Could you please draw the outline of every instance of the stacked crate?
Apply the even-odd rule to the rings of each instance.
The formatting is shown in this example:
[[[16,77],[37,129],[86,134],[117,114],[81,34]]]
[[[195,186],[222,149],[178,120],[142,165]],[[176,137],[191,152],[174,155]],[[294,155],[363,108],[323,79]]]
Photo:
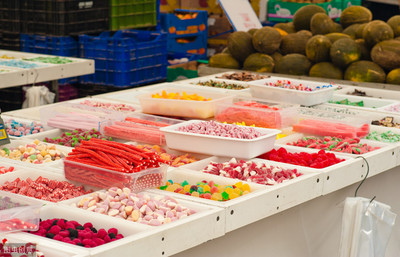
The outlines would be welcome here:
[[[21,16],[20,9],[20,0],[15,0],[13,1],[0,1],[0,24],[1,34],[0,49],[13,50],[20,51],[20,42],[21,24],[20,20]]]
[[[205,11],[191,10],[177,9],[172,13],[161,13],[161,27],[168,35],[168,53],[181,53],[196,54],[200,58],[207,58],[207,12]]]
[[[109,32],[102,32],[99,36],[81,35],[79,39],[80,48],[80,55],[81,57],[95,60],[95,74],[85,76],[81,77],[81,83],[96,84],[118,87],[131,87],[150,83],[165,80],[167,76],[167,35],[159,31],[131,30],[120,30],[113,35]]]

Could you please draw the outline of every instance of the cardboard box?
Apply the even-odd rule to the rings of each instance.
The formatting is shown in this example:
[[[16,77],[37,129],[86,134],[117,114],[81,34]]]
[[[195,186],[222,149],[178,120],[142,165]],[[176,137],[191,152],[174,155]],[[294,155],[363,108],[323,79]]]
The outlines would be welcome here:
[[[221,15],[209,15],[208,20],[208,39],[213,41],[218,40],[226,40],[230,34],[232,31],[233,33],[233,28],[225,14]]]
[[[219,5],[218,0],[180,0],[180,4],[182,9],[204,10],[205,10],[210,14],[222,14],[223,12],[222,8]]]

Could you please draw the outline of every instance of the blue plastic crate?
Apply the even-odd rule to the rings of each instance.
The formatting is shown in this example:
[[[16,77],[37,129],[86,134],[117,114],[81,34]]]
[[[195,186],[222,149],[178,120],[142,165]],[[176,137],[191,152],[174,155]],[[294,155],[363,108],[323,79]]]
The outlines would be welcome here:
[[[20,38],[21,42],[21,51],[26,52],[45,54],[60,56],[71,57],[78,57],[78,41],[73,38],[69,36],[47,36],[28,34],[21,34]],[[78,80],[75,76],[74,78],[70,78],[64,79],[59,80],[59,84],[69,84],[78,82]]]
[[[199,58],[207,58],[207,35],[204,35],[200,33],[197,34],[197,35],[186,37],[168,38],[168,52],[171,53],[186,53],[199,55]]]
[[[166,79],[167,65],[167,34],[159,31],[120,30],[112,36],[110,32],[104,32],[97,36],[80,35],[79,40],[81,57],[95,60],[95,74],[81,77],[81,83],[90,83],[122,87],[138,85]]]
[[[175,9],[173,13],[161,13],[161,26],[164,31],[168,33],[168,37],[175,37],[184,35],[201,33],[207,35],[207,24],[208,18],[207,11],[195,10]],[[198,15],[194,18],[188,19],[182,19],[177,15],[183,14],[181,15],[190,14],[194,14],[194,13]]]

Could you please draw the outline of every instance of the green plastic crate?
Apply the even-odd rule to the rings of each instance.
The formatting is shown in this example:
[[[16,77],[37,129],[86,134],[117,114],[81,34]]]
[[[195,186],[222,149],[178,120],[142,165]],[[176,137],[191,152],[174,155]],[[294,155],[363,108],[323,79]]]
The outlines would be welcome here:
[[[142,27],[157,26],[157,0],[110,0],[110,30],[114,31],[122,29],[140,28]]]

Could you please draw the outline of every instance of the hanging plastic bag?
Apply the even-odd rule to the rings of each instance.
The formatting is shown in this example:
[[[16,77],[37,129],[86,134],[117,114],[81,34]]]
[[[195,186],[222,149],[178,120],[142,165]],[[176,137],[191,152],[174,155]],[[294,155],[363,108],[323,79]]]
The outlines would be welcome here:
[[[27,108],[48,104],[53,103],[55,98],[55,94],[50,91],[49,90],[46,86],[33,86],[27,89],[26,88],[25,98],[26,98],[24,102],[23,103],[22,108]]]
[[[393,228],[396,217],[396,214],[390,211],[390,206],[384,204],[376,201],[360,197],[350,198],[346,198],[343,215],[341,240],[339,252],[339,257],[381,257],[385,255],[386,248],[389,241],[390,235]]]

